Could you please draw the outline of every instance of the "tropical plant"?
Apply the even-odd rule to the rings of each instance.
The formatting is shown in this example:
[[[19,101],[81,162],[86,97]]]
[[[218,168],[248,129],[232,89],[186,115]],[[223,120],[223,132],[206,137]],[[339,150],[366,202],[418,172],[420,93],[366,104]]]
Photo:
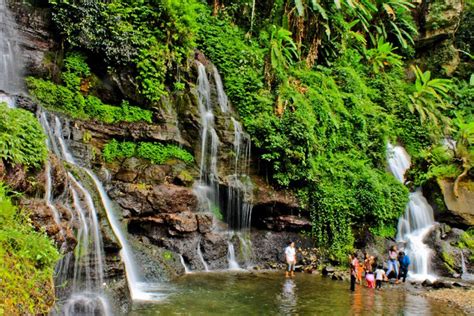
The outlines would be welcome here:
[[[450,100],[448,93],[452,87],[452,81],[448,79],[431,79],[431,72],[429,71],[422,72],[418,66],[413,66],[411,67],[415,74],[416,78],[413,88],[413,93],[409,96],[412,103],[409,103],[409,109],[412,113],[417,112],[421,121],[429,120],[437,126],[439,126],[440,121],[448,127],[450,120],[442,112],[450,107],[449,98]]]
[[[271,30],[269,44],[269,58],[272,69],[278,73],[288,69],[289,65],[293,64],[294,60],[298,57],[297,48],[291,36],[291,32],[286,29],[272,25]]]
[[[384,37],[379,37],[376,47],[371,49],[367,50],[366,56],[368,60],[368,63],[372,65],[372,71],[376,74],[382,71],[388,67],[401,67],[403,64],[401,56],[393,52],[396,48],[389,42],[385,42]]]
[[[11,109],[4,103],[0,103],[0,158],[12,164],[20,164],[29,167],[37,168],[41,166],[46,159],[47,155],[46,137],[42,128],[38,121],[32,113],[22,109]]]

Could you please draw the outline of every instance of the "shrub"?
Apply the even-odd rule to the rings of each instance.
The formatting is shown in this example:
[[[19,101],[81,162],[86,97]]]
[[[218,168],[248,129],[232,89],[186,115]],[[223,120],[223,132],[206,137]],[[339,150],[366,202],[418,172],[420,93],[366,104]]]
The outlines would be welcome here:
[[[175,158],[183,161],[188,164],[194,162],[194,157],[187,151],[175,145],[146,142],[141,142],[137,144],[125,141],[123,142],[119,142],[114,139],[105,145],[103,152],[103,157],[105,161],[110,162],[114,160],[133,157],[137,157],[149,160],[155,164],[164,164],[170,159]]]
[[[41,166],[47,157],[46,137],[41,126],[33,114],[23,109],[11,109],[4,103],[0,103],[0,158],[5,160],[13,164],[21,164],[30,167],[36,168]]]
[[[83,96],[78,90],[76,91],[68,87],[57,85],[50,81],[29,77],[26,82],[30,92],[40,104],[46,108],[67,114],[74,118],[86,119],[91,118],[108,123],[127,122],[133,122],[144,121],[150,123],[152,122],[152,112],[142,108],[130,105],[127,101],[122,101],[121,106],[115,106],[103,103],[100,99],[94,96]]]
[[[0,286],[0,314],[12,315],[27,314],[47,314],[54,303],[54,285],[52,280],[55,262],[59,259],[59,254],[52,242],[44,233],[35,231],[29,221],[26,212],[18,209],[7,195],[8,191],[4,184],[0,183],[0,278],[2,286]]]

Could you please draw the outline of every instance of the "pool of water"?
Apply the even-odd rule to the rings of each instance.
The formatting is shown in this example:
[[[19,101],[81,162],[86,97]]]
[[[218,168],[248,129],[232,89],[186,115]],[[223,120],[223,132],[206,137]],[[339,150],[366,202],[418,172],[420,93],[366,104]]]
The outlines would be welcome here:
[[[292,279],[287,279],[280,273],[196,273],[185,275],[169,285],[167,297],[163,301],[152,303],[135,303],[131,315],[135,316],[140,315],[465,315],[462,311],[453,308],[441,303],[410,293],[403,289],[401,285],[396,287],[389,285],[379,291],[362,287],[358,287],[354,293],[349,292],[349,283],[338,281],[333,281],[317,275],[298,274]]]

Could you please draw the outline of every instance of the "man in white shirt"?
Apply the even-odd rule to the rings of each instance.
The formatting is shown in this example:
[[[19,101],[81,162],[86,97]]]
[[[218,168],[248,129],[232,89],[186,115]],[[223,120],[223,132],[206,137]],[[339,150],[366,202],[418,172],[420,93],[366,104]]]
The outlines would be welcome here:
[[[285,275],[287,277],[289,277],[291,272],[291,276],[294,276],[294,272],[296,261],[296,254],[295,245],[293,241],[290,241],[288,246],[285,249],[285,257],[287,265],[287,269]]]

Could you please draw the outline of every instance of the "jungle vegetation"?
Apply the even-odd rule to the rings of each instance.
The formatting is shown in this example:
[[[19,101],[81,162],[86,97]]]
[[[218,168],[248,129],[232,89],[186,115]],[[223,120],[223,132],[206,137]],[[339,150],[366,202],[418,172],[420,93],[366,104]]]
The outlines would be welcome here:
[[[424,69],[416,62],[414,45],[418,28],[413,16],[416,4],[405,0],[366,0],[358,2],[347,0],[280,0],[270,1],[240,0],[186,1],[168,0],[50,1],[54,23],[66,50],[61,75],[28,79],[30,91],[44,106],[86,118],[93,118],[111,123],[122,121],[153,121],[152,110],[160,105],[160,98],[190,89],[194,84],[190,74],[196,49],[205,54],[219,69],[229,98],[251,136],[255,154],[263,167],[262,173],[276,186],[294,191],[310,215],[313,225],[311,233],[317,245],[326,248],[334,259],[343,259],[362,230],[381,236],[393,236],[397,220],[404,210],[409,191],[386,171],[386,143],[403,143],[412,157],[413,167],[408,179],[416,186],[444,177],[453,179],[457,185],[473,176],[474,132],[472,106],[474,87],[469,72],[448,79],[441,70]],[[101,62],[108,66],[104,70],[112,76],[125,73],[133,83],[134,91],[140,101],[131,107],[127,101],[112,106],[103,102],[88,89]],[[113,143],[104,152],[105,159],[127,155],[127,143]],[[456,146],[445,146],[443,140],[455,140]]]

